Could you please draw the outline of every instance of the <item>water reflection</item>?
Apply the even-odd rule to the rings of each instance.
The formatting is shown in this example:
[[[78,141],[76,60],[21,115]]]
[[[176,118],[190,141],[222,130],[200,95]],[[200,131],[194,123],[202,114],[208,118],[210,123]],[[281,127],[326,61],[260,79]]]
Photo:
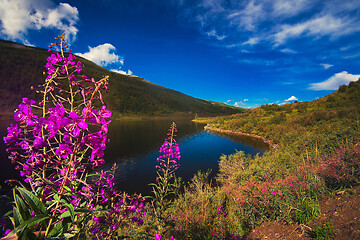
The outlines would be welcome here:
[[[157,158],[159,155],[158,151],[163,142],[172,121],[166,120],[159,120],[157,121],[114,121],[109,131],[109,137],[111,140],[106,153],[105,158],[107,162],[105,169],[111,168],[112,164],[116,163],[118,167],[116,174],[116,178],[119,188],[130,193],[136,192],[145,194],[149,194],[151,189],[148,184],[155,181],[156,176],[155,167]],[[212,132],[207,132],[203,130],[204,125],[192,122],[188,120],[176,120],[178,131],[176,139],[179,144],[181,154],[180,167],[177,172],[177,176],[182,177],[185,181],[189,181],[194,174],[199,170],[205,171],[212,168],[212,177],[218,172],[218,163],[219,159],[222,154],[231,154],[237,151],[243,151],[251,155],[261,154],[268,149],[267,145],[258,139],[246,136],[231,135]]]
[[[136,192],[145,194],[149,194],[151,190],[148,184],[155,181],[156,175],[155,168],[156,160],[159,155],[158,151],[163,142],[169,128],[173,120],[122,121],[112,121],[109,128],[109,137],[110,141],[105,152],[104,158],[107,162],[103,169],[110,169],[112,164],[116,163],[118,167],[116,174],[116,178],[119,188],[130,193]],[[258,139],[245,136],[222,134],[211,132],[205,132],[203,129],[204,125],[193,122],[189,120],[175,120],[178,130],[176,139],[179,144],[181,153],[180,168],[178,169],[177,176],[181,176],[185,181],[189,181],[194,174],[199,170],[203,170],[212,169],[212,176],[214,176],[218,170],[218,163],[219,159],[222,154],[231,154],[237,151],[243,151],[249,154],[261,154],[268,149],[267,145]],[[9,161],[5,150],[6,147],[1,138],[0,145],[0,180],[2,186],[5,179],[19,178],[19,173]],[[6,128],[10,125],[10,121],[0,121],[0,132],[1,136],[7,135]]]

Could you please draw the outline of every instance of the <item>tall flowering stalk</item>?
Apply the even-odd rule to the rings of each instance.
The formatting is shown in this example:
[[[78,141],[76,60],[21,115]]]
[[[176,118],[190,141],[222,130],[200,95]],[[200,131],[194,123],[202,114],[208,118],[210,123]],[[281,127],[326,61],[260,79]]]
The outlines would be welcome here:
[[[13,124],[9,127],[7,136],[3,138],[8,145],[9,158],[16,166],[25,182],[14,188],[14,200],[15,204],[11,218],[14,228],[11,234],[16,233],[20,239],[27,237],[33,239],[41,236],[47,238],[72,238],[77,239],[89,234],[96,238],[103,238],[114,239],[118,234],[118,230],[126,222],[142,224],[142,217],[145,213],[141,196],[131,197],[124,193],[117,192],[114,187],[115,183],[114,176],[115,167],[109,171],[97,173],[89,175],[89,172],[104,165],[104,152],[106,148],[108,128],[110,122],[111,112],[107,109],[101,93],[108,90],[108,76],[97,81],[82,74],[83,65],[71,52],[66,50],[68,46],[63,33],[58,39],[58,43],[52,44],[49,57],[45,66],[47,75],[44,84],[38,86],[38,93],[42,94],[42,100],[38,103],[25,97],[15,112],[14,119],[17,124]]]
[[[177,186],[175,182],[175,172],[179,167],[178,161],[179,161],[181,156],[178,144],[176,142],[175,138],[177,130],[176,128],[176,124],[173,122],[168,132],[168,136],[165,140],[159,151],[162,155],[157,158],[158,165],[156,165],[157,173],[156,183],[149,184],[152,186],[153,190],[154,197],[152,203],[156,220],[156,229],[157,233],[156,235],[156,239],[161,239],[162,235],[167,231],[170,224],[169,219],[166,218],[165,213],[166,209],[170,207],[171,203],[168,198],[176,190]]]

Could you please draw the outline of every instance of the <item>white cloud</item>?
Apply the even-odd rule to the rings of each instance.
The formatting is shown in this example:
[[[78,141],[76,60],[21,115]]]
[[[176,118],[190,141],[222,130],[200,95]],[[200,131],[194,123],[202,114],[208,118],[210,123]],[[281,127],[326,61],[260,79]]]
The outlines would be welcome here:
[[[226,38],[226,36],[222,35],[223,36],[218,35],[216,31],[213,29],[209,32],[207,32],[207,35],[210,37],[214,37],[218,40],[222,40]]]
[[[79,14],[77,8],[72,6],[67,3],[61,3],[56,6],[49,0],[0,0],[0,28],[1,30],[0,35],[8,39],[13,39],[11,40],[19,39],[24,43],[28,43],[27,34],[29,30],[39,30],[45,28],[64,30],[66,34],[71,41],[74,41],[78,30],[76,25],[79,20]]]
[[[237,9],[228,15],[228,19],[231,19],[230,24],[232,24],[236,26],[240,29],[252,31],[256,30],[259,22],[261,22],[265,16],[263,5],[264,4],[260,3],[255,4],[255,0],[251,0],[243,9]]]
[[[337,73],[328,79],[322,82],[310,84],[310,85],[309,89],[314,90],[337,90],[341,85],[348,84],[351,82],[356,81],[360,78],[360,75],[356,75],[350,74],[346,71],[342,71],[344,72]]]
[[[360,32],[359,17],[359,12],[355,9],[359,9],[360,5],[358,0],[344,0],[341,5],[335,0],[322,1],[302,0],[260,0],[238,1],[214,0],[202,0],[196,1],[185,0],[176,2],[181,5],[182,12],[181,17],[186,21],[195,22],[199,23],[198,27],[200,32],[206,36],[212,36],[219,40],[223,40],[222,36],[226,36],[226,41],[221,42],[218,46],[243,49],[245,47],[252,48],[253,52],[264,51],[263,45],[269,50],[273,51],[277,46],[286,46],[277,50],[286,53],[297,53],[302,52],[301,48],[302,44],[289,48],[285,45],[289,41],[300,37],[307,41],[322,41],[326,44],[330,41],[338,40],[338,38]],[[220,38],[216,38],[218,32],[221,32]],[[259,44],[262,47],[256,48]]]
[[[243,45],[255,45],[261,40],[257,37],[251,37],[253,38],[249,38],[247,41],[243,42],[242,46]]]
[[[327,69],[333,67],[334,65],[323,63],[319,65],[321,65],[324,69]]]
[[[133,73],[129,68],[127,72],[119,69],[120,70],[115,69],[111,69],[110,71],[118,73],[125,75],[133,75]]]
[[[296,101],[298,101],[298,98],[294,96],[291,96],[291,97],[285,100],[285,102]]]
[[[329,36],[335,38],[349,33],[355,31],[360,31],[359,27],[352,29],[349,28],[349,25],[351,25],[350,21],[345,18],[338,18],[331,15],[324,15],[299,23],[291,25],[287,24],[280,25],[280,31],[274,34],[274,39],[275,45],[280,45],[285,43],[289,39],[298,37],[304,35],[315,37]]]
[[[244,100],[237,102],[234,103],[234,106],[238,107],[247,108],[249,108],[245,105],[247,105],[246,102],[250,101],[248,99],[244,99]]]
[[[89,45],[89,51],[85,53],[76,53],[76,54],[89,60],[97,64],[102,66],[106,66],[110,64],[116,64],[123,65],[124,61],[124,59],[118,55],[114,53],[116,49],[113,45],[109,43],[104,43],[106,44],[99,45],[95,47],[90,47]]]
[[[296,54],[297,52],[291,49],[287,48],[279,50],[284,53],[291,54]]]
[[[273,15],[282,17],[293,16],[305,11],[306,10],[310,7],[312,6],[313,1],[305,0],[275,0],[277,1],[273,1]]]
[[[235,101],[234,106],[239,107],[243,107],[244,105],[244,104],[241,100],[240,102],[236,102]]]

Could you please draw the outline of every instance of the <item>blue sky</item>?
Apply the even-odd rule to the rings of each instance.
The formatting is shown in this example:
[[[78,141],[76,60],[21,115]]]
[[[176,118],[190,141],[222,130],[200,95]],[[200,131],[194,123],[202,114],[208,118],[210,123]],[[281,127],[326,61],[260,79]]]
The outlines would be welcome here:
[[[205,0],[88,0],[84,1],[28,0],[0,0],[0,38],[39,47],[46,48],[62,30],[66,32],[73,51],[110,70],[136,75],[155,83],[201,99],[212,100],[242,107],[252,107],[273,103],[282,104],[293,100],[310,101],[336,90],[338,86],[357,80],[360,76],[360,0],[329,0],[325,1],[311,0],[263,0],[259,1]]]

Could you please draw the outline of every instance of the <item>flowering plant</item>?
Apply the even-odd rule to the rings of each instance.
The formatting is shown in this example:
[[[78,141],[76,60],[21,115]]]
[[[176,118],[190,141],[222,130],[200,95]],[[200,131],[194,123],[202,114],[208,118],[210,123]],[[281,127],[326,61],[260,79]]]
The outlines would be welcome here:
[[[10,218],[14,227],[10,234],[16,234],[20,239],[25,238],[34,239],[42,237],[46,239],[55,238],[71,238],[76,239],[91,235],[94,239],[102,238],[113,239],[120,237],[119,228],[125,224],[135,223],[141,225],[145,214],[142,196],[132,196],[116,191],[114,187],[115,183],[114,176],[115,166],[109,171],[89,174],[105,164],[103,157],[106,148],[108,128],[110,122],[111,112],[107,110],[101,92],[108,90],[108,76],[97,81],[82,74],[83,65],[71,52],[66,50],[68,46],[63,33],[58,39],[59,43],[52,44],[49,56],[46,63],[47,75],[44,84],[39,86],[38,93],[42,93],[42,100],[38,103],[25,97],[13,116],[16,123],[9,126],[7,136],[3,138],[8,145],[9,159],[15,164],[25,182],[19,184],[14,189],[14,207]]]
[[[152,203],[153,208],[153,212],[156,220],[155,227],[157,232],[156,239],[161,239],[164,233],[169,230],[169,228],[171,225],[171,221],[164,215],[165,211],[172,205],[168,198],[177,189],[178,185],[176,182],[175,172],[179,167],[178,160],[180,160],[180,153],[178,144],[176,142],[175,138],[177,130],[174,121],[169,129],[168,136],[165,140],[159,152],[163,154],[157,158],[158,165],[156,165],[157,173],[156,183],[149,184],[152,186],[154,195]],[[173,239],[172,235],[170,239]]]

